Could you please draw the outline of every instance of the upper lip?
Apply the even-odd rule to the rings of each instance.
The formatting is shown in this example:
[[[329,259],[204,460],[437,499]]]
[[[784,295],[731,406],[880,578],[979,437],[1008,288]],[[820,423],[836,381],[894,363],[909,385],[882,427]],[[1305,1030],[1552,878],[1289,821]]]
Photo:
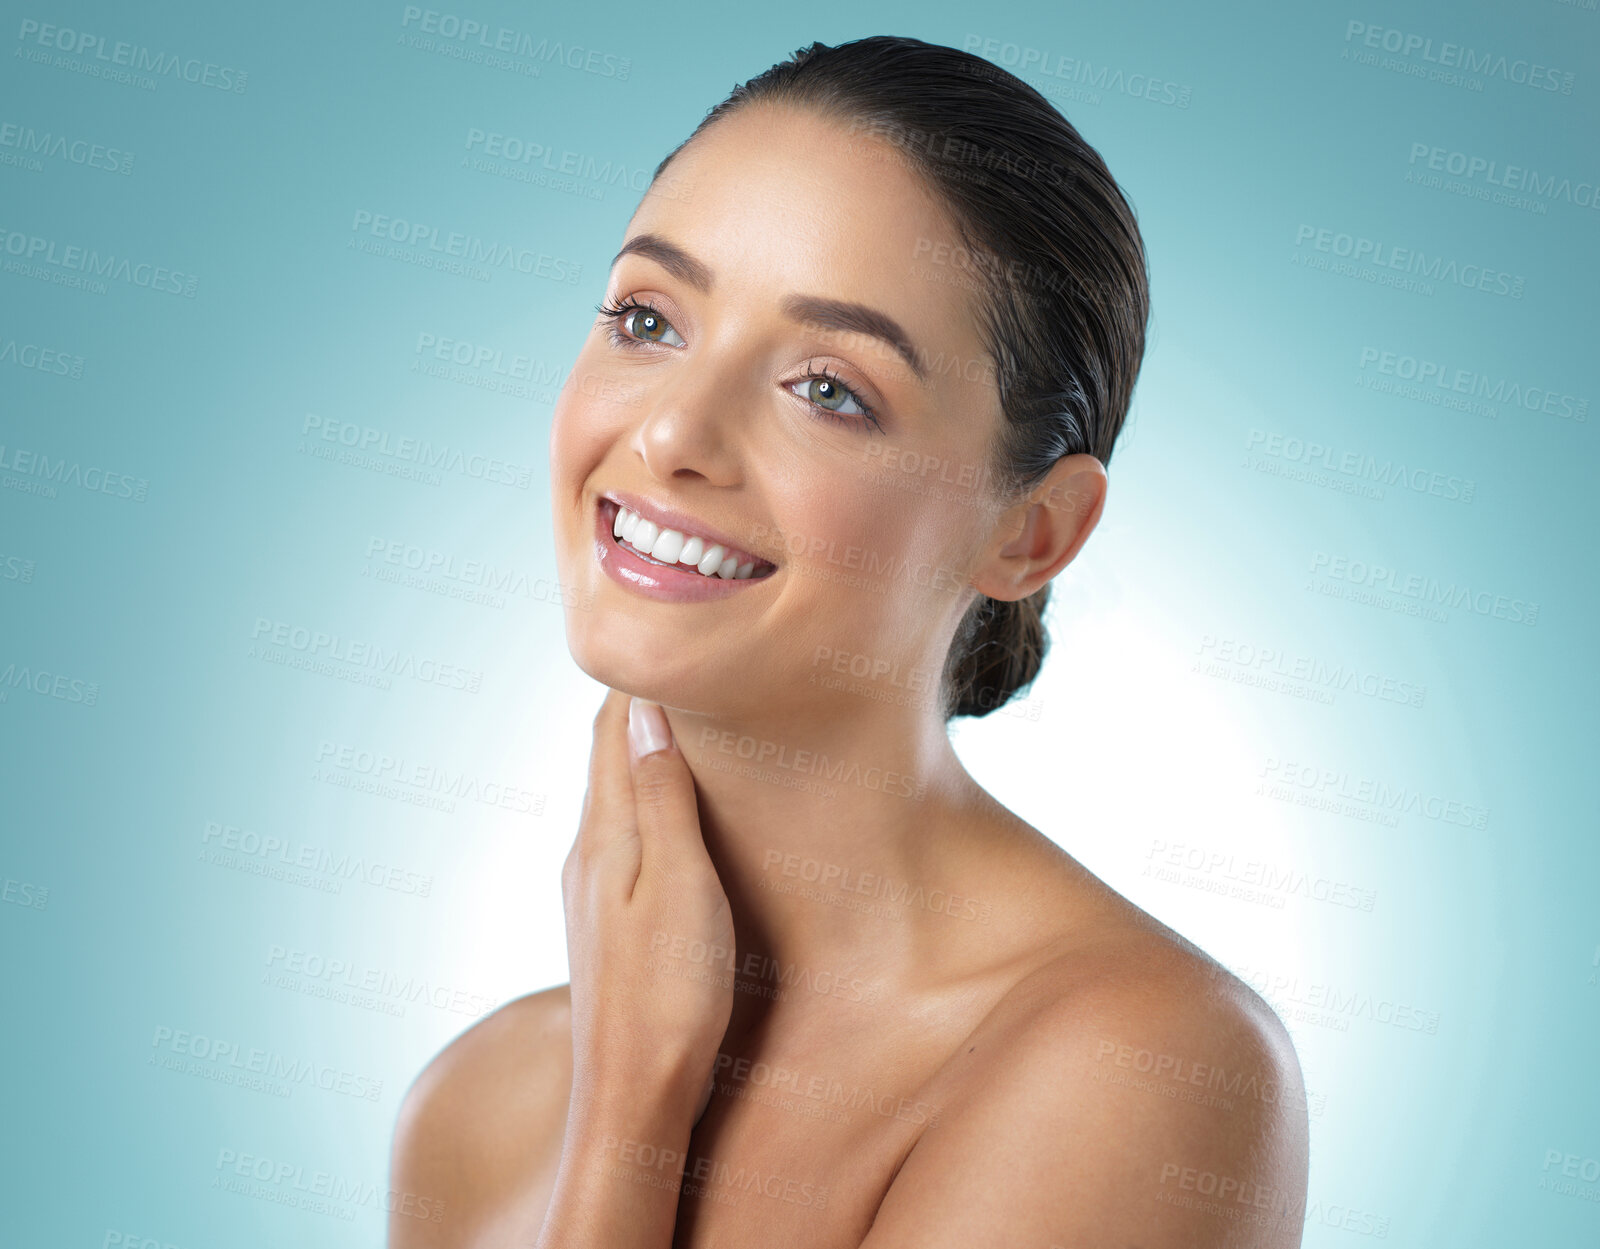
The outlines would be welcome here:
[[[697,536],[712,544],[718,544],[724,548],[725,556],[734,556],[740,564],[753,561],[758,568],[774,562],[745,549],[727,537],[724,532],[687,513],[663,503],[624,491],[604,491],[600,497],[620,505],[663,528],[669,528],[689,536]]]

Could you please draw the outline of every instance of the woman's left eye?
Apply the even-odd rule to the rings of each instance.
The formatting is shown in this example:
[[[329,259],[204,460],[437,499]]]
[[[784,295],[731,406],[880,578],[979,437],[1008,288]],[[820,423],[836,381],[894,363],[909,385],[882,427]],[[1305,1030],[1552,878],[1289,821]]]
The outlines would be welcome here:
[[[851,389],[826,371],[810,373],[790,386],[805,387],[804,392],[794,392],[829,415],[857,418],[852,423],[859,424],[865,422],[877,424],[874,413]]]

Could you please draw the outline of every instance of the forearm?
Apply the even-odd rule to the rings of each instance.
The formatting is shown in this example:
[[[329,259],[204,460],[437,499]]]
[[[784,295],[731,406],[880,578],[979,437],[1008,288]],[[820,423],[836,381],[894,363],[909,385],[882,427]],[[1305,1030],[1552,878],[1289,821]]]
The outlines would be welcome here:
[[[535,1249],[670,1249],[674,1234],[680,1187],[695,1108],[675,1091],[634,1086],[595,1096],[574,1087],[556,1180]]]

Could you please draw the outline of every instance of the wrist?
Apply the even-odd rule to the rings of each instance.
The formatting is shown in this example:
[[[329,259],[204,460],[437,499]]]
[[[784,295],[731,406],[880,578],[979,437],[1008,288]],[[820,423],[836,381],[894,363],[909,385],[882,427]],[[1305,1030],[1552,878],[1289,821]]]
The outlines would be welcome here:
[[[569,1249],[671,1243],[683,1176],[692,1169],[689,1157],[692,1106],[684,1107],[685,1098],[671,1085],[622,1077],[604,1078],[591,1067],[575,1071],[558,1172],[536,1249]]]
[[[669,1124],[681,1122],[686,1131],[692,1125],[712,1069],[712,1059],[669,1058],[659,1053],[642,1062],[596,1061],[574,1069],[569,1114],[606,1125],[625,1125],[630,1123]]]

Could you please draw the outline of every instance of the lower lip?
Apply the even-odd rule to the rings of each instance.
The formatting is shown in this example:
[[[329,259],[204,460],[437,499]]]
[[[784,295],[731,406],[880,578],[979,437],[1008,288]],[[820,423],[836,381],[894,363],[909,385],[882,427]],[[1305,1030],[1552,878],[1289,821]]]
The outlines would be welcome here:
[[[616,504],[603,499],[596,507],[595,552],[601,566],[614,582],[642,596],[660,601],[679,602],[696,602],[725,598],[746,589],[763,584],[776,575],[775,571],[759,578],[737,579],[703,575],[686,565],[676,568],[646,560],[617,541],[612,531],[616,514]]]

